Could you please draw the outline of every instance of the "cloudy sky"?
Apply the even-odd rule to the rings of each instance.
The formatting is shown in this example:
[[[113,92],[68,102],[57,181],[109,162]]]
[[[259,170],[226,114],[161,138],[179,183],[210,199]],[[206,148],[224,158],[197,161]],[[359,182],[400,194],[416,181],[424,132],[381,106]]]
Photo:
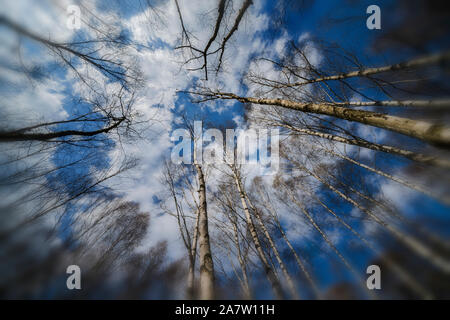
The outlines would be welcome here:
[[[281,1],[255,0],[229,43],[224,56],[223,70],[205,83],[203,71],[188,71],[199,66],[197,61],[185,66],[185,51],[174,49],[180,42],[180,22],[174,1],[114,1],[102,0],[77,2],[69,0],[60,1],[0,0],[1,14],[44,37],[59,42],[68,42],[92,32],[85,22],[94,21],[103,26],[118,26],[134,44],[130,54],[138,63],[145,79],[145,84],[135,106],[144,119],[151,119],[145,138],[137,143],[125,143],[104,151],[105,164],[113,165],[123,152],[140,158],[140,166],[126,177],[110,183],[130,200],[137,201],[143,210],[151,213],[151,226],[143,246],[150,246],[161,240],[167,240],[172,258],[176,259],[185,254],[174,217],[163,214],[159,204],[159,197],[165,191],[160,179],[164,157],[168,156],[176,142],[171,139],[172,132],[183,124],[180,114],[187,113],[200,120],[206,119],[211,127],[246,128],[242,104],[229,101],[215,101],[202,104],[193,104],[188,94],[179,92],[199,84],[243,95],[253,95],[255,87],[241,78],[250,69],[263,73],[274,80],[280,75],[272,64],[252,61],[253,57],[264,57],[275,60],[282,56],[291,40],[305,43],[312,63],[319,66],[322,62],[322,53],[312,45],[308,46],[308,40],[320,38],[326,41],[337,41],[339,45],[361,57],[362,61],[377,65],[389,59],[402,58],[402,52],[375,53],[372,49],[378,33],[365,27],[366,8],[373,1],[304,1],[301,6],[291,6],[286,13]],[[41,47],[16,35],[0,26],[0,74],[2,99],[0,113],[2,126],[12,128],[34,123],[43,118],[48,121],[66,119],[74,103],[69,97],[83,93],[83,89],[64,68],[53,64],[53,58]],[[209,39],[216,14],[216,1],[204,0],[179,1],[185,25],[192,34],[193,41],[200,46]],[[432,200],[385,180],[378,190],[410,214],[415,215],[425,212],[441,219],[445,209]],[[310,230],[287,214],[285,224],[293,226],[287,231],[296,243],[312,236]],[[81,8],[81,30],[72,30],[67,27],[67,8],[74,4]],[[379,130],[358,127],[360,135],[381,141],[385,138]],[[361,251],[351,251],[355,263],[363,265],[371,258]],[[401,174],[402,162],[385,161],[384,168]],[[330,238],[337,243],[347,241],[347,236],[330,228]],[[42,81],[31,81],[23,69],[45,74]],[[219,173],[212,171],[207,181],[213,190]],[[327,266],[321,272],[324,283],[333,281],[327,278]],[[233,1],[233,13],[239,9],[242,1]],[[342,210],[357,215],[356,209],[342,206]],[[393,1],[378,1],[387,9]],[[115,91],[115,83],[107,83],[107,90]],[[360,226],[373,233],[371,223]],[[47,66],[39,70],[31,69],[37,64]],[[100,78],[104,76],[90,71],[92,77]],[[361,157],[371,159],[372,153],[368,152]],[[224,17],[229,21],[233,19],[232,15]],[[278,21],[283,12],[284,20]],[[272,177],[266,177],[268,184]]]

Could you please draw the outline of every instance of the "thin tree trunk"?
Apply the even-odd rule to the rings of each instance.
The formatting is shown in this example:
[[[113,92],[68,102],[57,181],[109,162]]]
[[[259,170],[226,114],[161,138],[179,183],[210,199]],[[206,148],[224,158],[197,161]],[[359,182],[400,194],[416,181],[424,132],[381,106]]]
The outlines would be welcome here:
[[[285,277],[291,294],[293,298],[298,300],[300,298],[296,286],[289,273],[283,261],[269,232],[266,227],[258,210],[254,207],[245,190],[243,190],[244,196],[248,203],[250,207],[253,211],[269,243],[271,248],[274,253],[278,263],[279,264],[284,276]]]
[[[363,69],[335,75],[321,77],[317,78],[289,84],[271,85],[271,87],[276,88],[281,88],[301,86],[314,83],[346,79],[356,77],[365,77],[376,74],[384,72],[395,71],[410,68],[424,66],[439,63],[446,60],[450,59],[450,51],[445,52],[421,57],[404,62],[380,67],[368,68]]]
[[[385,172],[378,169],[373,168],[369,166],[359,162],[351,158],[334,152],[330,150],[324,148],[323,150],[333,155],[350,162],[360,167],[375,173],[379,175],[401,184],[409,188],[422,193],[439,201],[445,204],[450,205],[450,198],[447,196],[443,197],[427,190],[420,186],[391,175]]]
[[[413,107],[438,108],[448,108],[450,105],[450,99],[438,99],[434,100],[398,100],[376,101],[357,101],[339,102],[329,103],[332,105],[346,105],[358,107],[376,106],[387,107]]]
[[[268,279],[271,284],[274,294],[277,299],[283,299],[283,294],[281,286],[279,280],[270,265],[263,251],[259,240],[257,234],[255,226],[251,217],[249,209],[248,209],[245,197],[236,168],[233,165],[232,168],[234,175],[236,186],[240,195],[241,201],[245,214],[247,222],[251,236],[259,257],[263,265],[265,273]]]
[[[360,233],[355,230],[343,220],[330,208],[314,194],[306,190],[306,188],[301,187],[301,189],[315,200],[328,212],[336,218],[343,226],[349,230],[365,244],[374,252],[380,256],[381,260],[385,262],[387,266],[391,267],[393,270],[405,284],[406,284],[422,298],[425,299],[432,299],[433,295],[427,290],[418,283],[404,268],[399,265],[394,261],[387,256],[382,254],[364,237]]]
[[[195,225],[192,243],[191,248],[189,269],[188,271],[187,292],[188,299],[194,299],[195,295],[194,285],[195,281],[195,266],[197,250],[197,246],[199,225],[199,210],[197,210]]]
[[[311,275],[306,268],[290,241],[285,233],[283,228],[274,209],[269,201],[264,201],[280,232],[282,236],[289,248],[295,258],[296,262],[300,269],[303,273],[310,284],[313,291],[316,297],[320,298],[321,294],[316,284]],[[264,199],[261,191],[259,187],[257,187],[258,192],[261,198]]]
[[[310,284],[316,297],[320,298],[321,295],[319,290],[316,284],[312,278],[312,277],[301,260],[295,249],[293,247],[290,241],[287,237],[281,225],[277,219],[277,225],[280,232],[282,236],[289,248],[291,252],[295,258],[297,264],[304,274],[307,280]]]
[[[310,174],[327,187],[339,196],[368,215],[376,222],[385,228],[400,241],[418,255],[430,261],[434,265],[446,273],[450,273],[450,262],[437,255],[426,246],[412,237],[405,234],[393,226],[385,222],[369,210],[365,208],[352,199],[341,192],[316,174],[297,162],[290,159],[298,168]]]
[[[173,175],[168,164],[166,162],[166,170],[165,181],[168,185],[175,205],[176,215],[169,210],[165,209],[166,212],[176,217],[181,237],[184,244],[187,250],[189,262],[188,269],[187,283],[186,288],[186,295],[187,299],[194,299],[195,262],[196,256],[197,237],[198,233],[199,216],[198,209],[196,212],[196,219],[194,228],[194,232],[192,242],[189,231],[183,211],[178,199],[175,188],[175,184]],[[186,200],[185,194],[183,189],[183,196]]]
[[[330,173],[328,174],[344,187],[349,189],[352,192],[356,194],[360,197],[376,205],[380,208],[389,213],[403,223],[412,228],[416,231],[421,233],[421,234],[429,239],[429,240],[442,245],[449,249],[449,244],[447,244],[445,240],[427,230],[423,225],[418,225],[406,217],[402,215],[393,208],[390,207],[386,204],[370,196],[355,189],[349,185],[340,180],[336,177]]]
[[[336,254],[345,266],[353,275],[364,290],[366,290],[368,294],[371,298],[375,298],[374,294],[370,291],[367,291],[366,283],[362,278],[360,274],[356,271],[342,254],[339,250],[331,241],[325,233],[319,226],[315,221],[306,208],[301,202],[297,201],[291,192],[287,191],[292,201],[300,208],[302,212],[310,222],[313,226],[320,234],[324,240]]]
[[[242,273],[243,281],[243,289],[244,295],[246,299],[252,299],[252,295],[250,287],[249,282],[246,263],[245,264],[240,247],[240,245],[236,217],[229,217],[231,223],[233,227],[234,236],[233,240],[237,249],[237,253],[238,261],[239,261]]]
[[[410,151],[391,146],[378,144],[370,142],[360,139],[351,139],[327,133],[306,129],[302,129],[294,127],[290,125],[284,124],[278,124],[279,126],[287,128],[293,131],[310,135],[346,144],[353,145],[373,150],[402,156],[414,161],[446,168],[450,168],[450,163],[447,159],[443,159],[429,156],[422,154]]]

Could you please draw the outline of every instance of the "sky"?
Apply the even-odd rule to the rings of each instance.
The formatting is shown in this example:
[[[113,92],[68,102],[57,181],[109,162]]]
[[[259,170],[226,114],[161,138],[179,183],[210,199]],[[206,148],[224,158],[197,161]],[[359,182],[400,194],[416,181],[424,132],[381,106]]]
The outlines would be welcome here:
[[[145,119],[153,119],[145,140],[130,144],[120,144],[113,140],[89,166],[81,165],[76,168],[78,175],[88,174],[92,168],[105,168],[118,162],[122,150],[141,159],[139,167],[126,178],[110,182],[126,199],[138,202],[142,209],[151,214],[151,226],[140,251],[162,240],[167,240],[171,258],[175,260],[185,255],[175,218],[163,213],[159,205],[159,198],[166,188],[160,181],[163,159],[169,155],[176,142],[170,138],[174,130],[182,126],[181,114],[185,113],[197,119],[204,119],[210,127],[246,128],[242,103],[227,101],[215,101],[199,105],[192,103],[190,95],[179,91],[189,89],[203,78],[202,71],[188,71],[182,64],[182,51],[173,49],[179,44],[180,26],[174,1],[150,1],[153,7],[149,9],[147,1],[117,1],[99,0],[85,3],[81,11],[93,13],[105,24],[119,24],[125,37],[137,45],[132,53],[138,60],[145,79],[145,85],[135,106]],[[254,92],[250,84],[241,80],[248,68],[253,66],[252,57],[261,56],[275,59],[283,55],[290,39],[312,41],[317,38],[330,42],[336,42],[345,49],[359,55],[364,63],[378,65],[387,60],[401,60],[406,53],[399,51],[378,52],[373,49],[381,31],[366,29],[366,7],[376,2],[382,9],[382,24],[386,23],[383,14],[390,15],[393,1],[338,1],[326,0],[306,1],[303,7],[290,6],[283,24],[276,23],[280,5],[268,0],[255,0],[227,48],[223,72],[208,81],[207,85],[238,94],[249,95]],[[0,26],[0,75],[2,100],[0,116],[8,122],[0,120],[4,126],[17,127],[42,119],[55,120],[65,119],[71,113],[85,111],[88,106],[80,105],[72,98],[83,94],[82,90],[64,68],[54,64],[43,48],[28,40],[21,39],[20,55],[16,55],[18,38]],[[90,30],[83,26],[77,32],[66,27],[67,14],[65,9],[75,1],[40,1],[24,0],[16,1],[0,0],[0,12],[11,19],[44,36],[61,42],[88,37]],[[445,215],[447,209],[431,199],[386,181],[380,183],[373,177],[375,187],[411,216],[426,217],[446,222],[432,226],[440,232],[449,232],[450,219]],[[293,228],[287,231],[296,244],[310,254],[316,265],[322,265],[317,274],[325,287],[335,281],[329,270],[334,267],[325,254],[314,254],[325,249],[318,236],[295,221],[283,220],[286,225],[292,223]],[[179,1],[185,23],[200,44],[210,37],[210,26],[215,18],[216,1],[202,0]],[[351,238],[349,234],[331,227],[328,231],[346,256],[350,256],[354,264],[362,268],[373,258],[367,251],[343,245]],[[72,153],[66,148],[53,153],[52,163],[56,166],[88,156],[81,153]],[[380,157],[376,164],[387,171],[400,173],[405,163],[400,160]],[[378,130],[355,126],[364,137],[375,137],[381,143],[387,138]],[[20,66],[32,66],[38,63],[42,68],[31,71],[31,77],[42,77],[44,81],[30,81],[20,70]],[[319,64],[322,60],[322,53],[317,49],[311,48],[312,62]],[[355,209],[341,202],[338,209],[343,213],[356,214]],[[265,72],[275,76],[276,72],[272,67],[261,65]],[[214,189],[216,180],[212,175],[207,181]],[[373,225],[361,223],[359,229],[371,229]],[[367,152],[365,159],[371,161],[374,153]],[[109,81],[107,90],[114,90],[115,84]],[[320,196],[327,197],[331,194],[323,189]],[[60,238],[66,237],[68,230],[60,232]],[[241,2],[237,0],[234,6],[237,11]],[[342,271],[345,278],[351,278],[348,272]],[[60,178],[54,176],[55,183],[61,183]],[[396,22],[386,19],[387,24]],[[94,73],[94,77],[105,77]]]

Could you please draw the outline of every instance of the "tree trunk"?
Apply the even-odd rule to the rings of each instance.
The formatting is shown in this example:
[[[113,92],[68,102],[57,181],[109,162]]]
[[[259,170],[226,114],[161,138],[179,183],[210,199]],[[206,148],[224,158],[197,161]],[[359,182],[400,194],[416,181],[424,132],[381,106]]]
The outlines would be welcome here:
[[[311,274],[307,271],[305,266],[298,255],[296,251],[287,237],[279,221],[277,221],[277,224],[279,229],[282,236],[289,248],[291,252],[295,258],[297,264],[304,274],[307,280],[310,284],[316,297],[320,298],[320,292],[316,284],[312,278]]]
[[[269,243],[271,248],[274,253],[278,263],[279,264],[284,276],[285,277],[291,294],[294,299],[300,299],[296,286],[289,273],[283,261],[269,232],[266,227],[258,210],[254,207],[247,194],[243,189],[243,193],[249,205],[252,209],[257,218],[258,221]]]
[[[445,147],[450,147],[450,127],[440,124],[430,123],[426,121],[409,119],[370,111],[360,110],[322,103],[304,103],[281,99],[256,98],[252,97],[242,97],[229,93],[215,93],[211,95],[223,99],[233,99],[245,103],[278,106],[285,108],[313,114],[320,114],[373,126],[399,133],[428,142],[429,143]]]
[[[439,158],[426,155],[406,150],[391,146],[378,144],[374,143],[361,139],[351,139],[327,133],[306,129],[297,128],[290,125],[284,124],[278,124],[281,126],[289,129],[293,131],[310,135],[346,144],[353,145],[369,149],[376,151],[379,151],[391,154],[399,155],[414,161],[431,165],[434,165],[446,168],[450,168],[450,162],[446,159]]]
[[[191,252],[189,256],[189,267],[188,274],[187,289],[187,293],[188,299],[194,299],[195,297],[194,283],[195,281],[195,265],[197,250],[197,246],[199,223],[199,211],[197,210],[195,225],[192,243],[191,248]]]
[[[240,247],[238,231],[236,217],[230,217],[230,221],[231,221],[233,227],[234,235],[233,239],[236,247],[237,249],[237,253],[238,261],[239,261],[242,272],[243,278],[243,287],[244,297],[247,299],[252,299],[252,295],[249,282],[246,263],[244,261]]]
[[[235,182],[239,192],[242,204],[251,236],[259,257],[263,265],[265,273],[268,279],[271,284],[274,294],[277,299],[283,299],[284,296],[281,287],[279,280],[270,265],[263,251],[259,240],[257,234],[255,227],[248,208],[243,190],[236,168],[233,165],[232,169],[234,174]]]
[[[380,256],[382,261],[386,263],[387,266],[391,267],[400,279],[423,299],[432,299],[433,295],[416,281],[404,268],[399,265],[393,260],[388,257],[389,256],[384,255],[372,245],[369,241],[337,215],[337,214],[315,195],[304,188],[301,187],[301,189],[315,200],[328,212],[336,218],[339,222],[341,224],[350,231],[365,244],[369,247],[372,251]]]
[[[199,244],[200,266],[200,299],[205,300],[214,299],[214,269],[210,245],[208,226],[207,206],[205,181],[202,168],[199,164],[195,164],[195,169],[196,167],[199,186],[198,194],[199,198]]]
[[[306,208],[302,203],[296,200],[292,193],[288,191],[292,201],[300,208],[302,212],[310,222],[313,226],[320,234],[324,240],[335,253],[339,258],[345,266],[352,274],[358,282],[358,283],[367,293],[373,300],[375,297],[374,293],[368,290],[367,291],[366,283],[359,273],[355,270],[339,250],[331,241],[325,233],[319,226],[315,221]]]
[[[364,164],[357,161],[351,158],[334,152],[330,150],[324,148],[323,150],[333,155],[350,162],[360,167],[372,172],[389,179],[405,186],[413,190],[420,192],[441,202],[447,205],[450,205],[450,198],[447,196],[441,196],[427,190],[420,186],[391,175],[383,171],[376,169]]]
[[[445,52],[421,57],[404,62],[385,66],[369,68],[364,68],[359,70],[328,76],[326,76],[294,83],[282,84],[278,85],[274,84],[270,86],[276,89],[279,88],[283,88],[299,86],[303,86],[309,84],[322,82],[339,80],[352,78],[357,77],[364,77],[385,72],[394,71],[410,68],[424,66],[439,63],[444,61],[450,59],[450,51]]]
[[[411,250],[429,261],[438,268],[446,273],[450,273],[450,262],[437,255],[426,246],[412,237],[405,234],[395,227],[387,223],[374,214],[369,210],[365,208],[352,199],[341,192],[316,174],[297,162],[290,159],[299,169],[303,170],[311,175],[339,196],[368,215],[376,222],[387,229],[390,233]]]
[[[283,238],[290,249],[291,252],[295,258],[297,264],[305,276],[307,280],[310,284],[313,291],[316,297],[320,298],[320,292],[316,284],[311,275],[306,268],[290,241],[285,233],[283,228],[274,209],[269,201],[264,201],[279,230]],[[258,186],[257,190],[259,194],[262,199],[264,199],[261,191]]]

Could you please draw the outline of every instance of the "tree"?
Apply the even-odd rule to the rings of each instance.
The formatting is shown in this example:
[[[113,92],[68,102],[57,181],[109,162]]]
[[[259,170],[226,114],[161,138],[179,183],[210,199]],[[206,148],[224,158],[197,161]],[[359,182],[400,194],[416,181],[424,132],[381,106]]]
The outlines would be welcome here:
[[[249,207],[247,203],[246,195],[243,187],[241,179],[235,165],[231,165],[231,170],[232,170],[236,186],[240,196],[241,202],[245,215],[248,227],[250,231],[255,248],[258,253],[259,258],[263,265],[264,271],[268,279],[271,284],[275,296],[280,299],[284,296],[279,279],[278,279],[269,263],[265,254],[263,251],[256,229],[253,219],[250,213]]]
[[[194,299],[196,295],[194,286],[195,282],[195,265],[197,253],[197,246],[199,231],[199,206],[198,201],[194,195],[194,186],[191,181],[189,174],[183,166],[177,166],[165,160],[165,171],[162,180],[164,184],[168,186],[170,194],[175,210],[171,211],[165,201],[161,201],[161,206],[166,213],[176,217],[183,243],[187,251],[189,262],[187,281],[186,295],[188,299]],[[188,218],[194,219],[193,227],[187,222]],[[187,214],[185,208],[187,204],[191,215]],[[188,197],[187,193],[189,194],[190,198]]]
[[[310,114],[315,114],[324,115],[386,129],[416,138],[432,144],[445,147],[450,144],[450,129],[444,125],[430,123],[426,121],[409,119],[370,111],[358,110],[342,106],[350,106],[354,105],[361,106],[413,106],[417,105],[422,106],[448,106],[450,102],[446,100],[433,102],[423,101],[385,101],[353,102],[349,101],[345,102],[325,102],[319,103],[303,102],[299,102],[283,99],[279,99],[247,97],[242,97],[231,93],[208,91],[193,93],[206,97],[207,100],[220,99],[233,99],[245,103],[250,103],[258,105],[266,105],[277,106]],[[296,86],[325,81],[345,78],[347,75],[336,75],[325,78],[318,78],[304,82],[291,85]],[[363,70],[350,73],[351,74],[360,74],[364,76],[369,71]],[[379,70],[391,69],[393,66],[375,68]],[[447,55],[439,55],[439,59],[448,58]],[[428,57],[420,60],[435,60]],[[411,65],[411,61],[402,64],[407,65]]]
[[[117,38],[109,37],[96,38],[84,41],[76,41],[69,43],[61,43],[49,40],[26,29],[4,16],[0,16],[0,24],[6,27],[14,32],[35,42],[47,49],[49,54],[54,54],[68,71],[72,71],[75,76],[88,90],[84,97],[80,97],[77,103],[81,105],[86,104],[90,107],[88,112],[72,115],[67,119],[56,121],[48,121],[10,130],[1,130],[0,135],[0,142],[27,141],[46,141],[57,142],[66,141],[66,137],[78,139],[87,139],[114,131],[126,135],[139,133],[133,127],[138,114],[132,109],[136,98],[136,92],[142,84],[142,79],[137,64],[132,60],[127,61],[127,51],[128,47],[119,34]],[[108,91],[102,81],[113,80],[112,92]],[[88,74],[90,68],[94,71],[99,72],[100,82]],[[116,51],[113,55],[110,51]]]
[[[195,198],[193,193],[191,194],[194,205],[190,205],[192,210],[197,217],[192,235],[192,241],[190,236],[191,232],[186,224],[182,206],[175,191],[178,179],[175,179],[175,168],[166,162],[165,179],[168,183],[171,196],[175,204],[175,216],[177,217],[180,228],[181,235],[188,252],[188,256],[190,260],[190,269],[188,279],[188,290],[192,292],[192,287],[194,279],[195,256],[198,250],[199,258],[199,267],[200,271],[199,280],[199,299],[213,299],[215,295],[215,282],[213,256],[210,243],[209,226],[205,175],[202,162],[198,160],[199,154],[199,150],[203,150],[199,146],[199,141],[202,141],[198,134],[202,135],[202,132],[196,132],[193,125],[187,117],[183,115],[184,126],[187,131],[194,150],[193,157],[188,160],[193,161],[191,165],[196,174],[197,195]],[[179,175],[183,184],[182,189],[186,187],[192,191],[193,185],[191,184],[189,175],[185,172]],[[185,168],[179,167],[177,171],[183,171]],[[184,185],[187,181],[188,185]],[[187,153],[187,150],[182,151]]]
[[[100,269],[106,272],[127,264],[127,253],[131,254],[142,240],[148,226],[148,213],[141,213],[136,203],[123,201],[120,193],[113,190],[113,181],[125,172],[136,167],[137,161],[131,155],[122,153],[111,153],[114,148],[124,142],[141,139],[146,121],[135,108],[143,78],[133,52],[135,44],[128,40],[119,24],[105,24],[87,10],[84,22],[86,33],[75,33],[65,40],[54,34],[50,37],[36,32],[2,14],[0,18],[0,24],[13,43],[17,39],[17,55],[2,56],[2,63],[23,82],[10,83],[7,77],[1,79],[3,87],[13,93],[18,89],[29,92],[36,86],[46,86],[55,79],[67,85],[63,103],[66,110],[63,116],[50,114],[36,105],[21,106],[13,109],[3,108],[7,101],[2,102],[2,128],[0,132],[1,156],[1,192],[11,192],[11,196],[0,204],[2,223],[0,234],[2,245],[11,244],[10,265],[3,264],[1,269],[10,268],[20,256],[13,253],[21,246],[30,248],[31,252],[42,251],[42,256],[22,255],[32,265],[39,265],[35,270],[29,270],[28,266],[17,267],[16,274],[10,278],[5,273],[5,292],[13,293],[11,280],[20,282],[30,278],[30,286],[20,284],[21,289],[16,291],[17,296],[33,296],[33,285],[38,283],[45,288],[44,278],[50,281],[59,273],[58,268],[72,258],[77,259],[93,270],[86,273],[94,277],[99,276]],[[23,59],[22,53],[31,47],[40,54],[41,60]],[[55,101],[48,99],[48,110],[52,109]],[[79,238],[71,239],[75,230],[79,231]],[[30,114],[20,114],[21,110],[27,110]],[[48,242],[36,240],[47,237]],[[48,268],[54,259],[55,267]],[[65,243],[58,246],[58,238]]]
[[[189,67],[188,70],[193,71],[200,70],[204,70],[205,80],[208,80],[208,73],[211,67],[208,67],[208,56],[216,56],[216,65],[213,70],[215,70],[216,74],[222,69],[225,49],[228,42],[233,35],[238,29],[241,22],[246,12],[253,2],[252,0],[244,0],[234,19],[234,21],[229,27],[225,19],[226,11],[231,11],[233,7],[233,1],[229,0],[219,0],[217,8],[217,15],[211,37],[207,41],[205,46],[200,48],[201,44],[193,44],[192,38],[196,38],[187,29],[184,23],[181,9],[178,0],[174,0],[177,8],[181,27],[181,43],[175,49],[189,53],[184,64],[187,65],[201,61],[202,61],[201,67]],[[218,41],[219,33],[223,36],[222,41]]]

